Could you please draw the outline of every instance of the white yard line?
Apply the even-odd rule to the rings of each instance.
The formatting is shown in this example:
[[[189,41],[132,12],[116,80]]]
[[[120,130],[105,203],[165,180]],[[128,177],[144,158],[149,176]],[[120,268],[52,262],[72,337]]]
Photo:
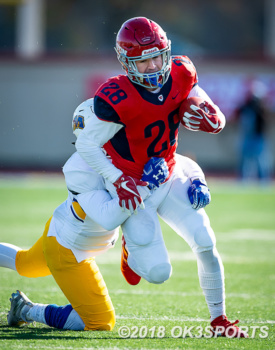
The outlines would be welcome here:
[[[130,290],[122,289],[116,290],[109,290],[110,295],[142,295],[140,296],[149,295],[171,296],[182,297],[203,296],[202,292],[198,291],[198,292],[193,291],[191,292],[180,292],[165,290],[159,291],[161,290],[144,290],[140,289],[136,290],[134,289]],[[235,298],[249,299],[256,298],[260,297],[254,294],[252,295],[244,293],[226,293],[226,297]],[[48,293],[52,293],[61,292],[59,288],[60,287],[42,288],[44,289],[31,287],[31,292],[35,293],[43,292]],[[3,286],[0,290],[6,290],[10,291],[10,287]],[[23,292],[30,292],[28,289]],[[268,295],[267,297],[269,298],[272,296]]]
[[[258,229],[260,230],[252,229],[242,229],[238,230],[234,230],[226,233],[219,233],[218,236],[217,240],[220,241],[229,240],[232,242],[235,240],[248,240],[253,241],[251,240],[262,241],[275,241],[275,230],[268,230]]]
[[[136,289],[130,290],[119,289],[117,290],[110,290],[110,293],[115,295],[120,294],[125,294],[130,295],[128,294],[135,295],[153,295],[174,296],[185,297],[194,296],[203,296],[202,292],[193,292],[195,291],[189,292],[179,292],[163,290],[161,291],[157,290],[134,290]],[[253,298],[257,298],[260,297],[256,295],[252,295],[245,293],[226,293],[226,297],[235,298],[249,299]],[[270,296],[269,294],[268,299]]]
[[[132,316],[116,315],[117,320],[118,319],[125,320],[129,319],[130,320],[148,321],[150,320],[160,322],[160,321],[175,322],[209,322],[209,319],[198,318],[186,317],[169,317],[165,316],[161,317],[152,317]],[[241,323],[263,324],[275,324],[275,320],[264,320],[256,321],[251,319],[247,319],[245,320],[240,320]]]
[[[109,290],[110,295],[138,295],[143,296],[147,295],[160,296],[191,297],[195,296],[196,297],[203,297],[203,293],[199,291],[185,292],[176,291],[162,290],[152,290],[134,289],[130,290],[126,289],[120,289],[116,290]],[[253,299],[256,299],[260,297],[265,298],[275,298],[275,296],[269,295],[265,296],[261,294],[259,295],[255,294],[241,293],[226,293],[226,297],[229,298]],[[32,287],[30,292],[38,292],[53,293],[60,292],[60,289],[57,287],[45,288],[41,289]],[[10,288],[4,286],[0,289],[10,291]],[[25,290],[26,293],[29,290]],[[2,314],[4,313],[0,313],[0,315]]]

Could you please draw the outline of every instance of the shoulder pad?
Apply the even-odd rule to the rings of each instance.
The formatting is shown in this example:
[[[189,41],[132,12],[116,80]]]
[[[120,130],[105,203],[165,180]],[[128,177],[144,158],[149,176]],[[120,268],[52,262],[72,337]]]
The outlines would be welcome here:
[[[197,74],[196,69],[191,60],[186,56],[173,56],[172,59],[173,65],[178,66],[176,67],[181,67],[181,69],[186,75],[195,77],[197,83]]]
[[[73,115],[72,126],[73,132],[78,138],[79,133],[84,129],[85,125],[90,118],[95,115],[94,110],[94,100],[95,99],[91,98],[81,103],[75,110]]]

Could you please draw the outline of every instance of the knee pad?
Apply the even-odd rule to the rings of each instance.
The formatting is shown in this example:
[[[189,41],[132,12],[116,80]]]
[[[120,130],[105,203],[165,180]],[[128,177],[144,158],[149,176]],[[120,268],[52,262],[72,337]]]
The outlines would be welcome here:
[[[215,235],[211,227],[203,226],[196,231],[194,237],[194,245],[192,248],[193,252],[198,253],[206,251],[211,250],[215,247],[216,243],[216,240]]]
[[[127,242],[127,237],[136,245],[140,246],[144,246],[150,244],[153,240],[155,236],[155,232],[160,228],[157,227],[158,221],[157,224],[148,212],[142,211],[142,216],[140,219],[139,215],[132,215],[122,226],[122,230],[125,236]]]
[[[149,275],[149,282],[152,283],[156,284],[160,284],[164,282],[169,279],[172,273],[172,268],[171,264],[167,263],[163,263],[157,265],[152,268],[151,269],[148,275]]]

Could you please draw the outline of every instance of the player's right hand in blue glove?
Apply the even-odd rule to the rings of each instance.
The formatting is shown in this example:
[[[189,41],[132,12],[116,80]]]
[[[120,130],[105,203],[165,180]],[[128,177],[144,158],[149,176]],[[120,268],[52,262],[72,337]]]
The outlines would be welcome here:
[[[155,189],[157,188],[168,178],[169,172],[167,164],[164,158],[153,157],[145,164],[142,177],[142,181],[145,181],[149,183],[149,188],[151,189]]]
[[[193,208],[196,210],[203,208],[210,203],[211,199],[210,191],[209,190],[204,179],[199,179],[199,178],[193,180],[191,185],[188,189],[188,194],[190,202]]]

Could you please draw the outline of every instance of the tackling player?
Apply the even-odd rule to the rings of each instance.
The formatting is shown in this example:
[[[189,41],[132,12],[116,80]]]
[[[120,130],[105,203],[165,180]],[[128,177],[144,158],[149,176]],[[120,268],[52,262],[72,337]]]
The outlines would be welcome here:
[[[225,116],[199,86],[196,70],[189,58],[185,56],[170,57],[171,45],[165,33],[158,24],[144,17],[136,17],[124,22],[117,35],[116,42],[117,56],[126,74],[113,77],[99,87],[94,97],[94,109],[96,116],[77,139],[76,147],[80,155],[96,172],[104,177],[109,191],[114,196],[118,196],[121,208],[128,209],[131,202],[134,209],[139,207],[145,210],[138,210],[138,214],[128,218],[122,226],[124,236],[122,254],[122,270],[128,266],[135,272],[135,284],[141,276],[154,283],[160,283],[170,277],[171,267],[167,262],[166,249],[156,250],[155,245],[163,240],[157,214],[188,243],[197,257],[199,280],[209,309],[213,331],[221,327],[233,330],[221,334],[230,336],[235,332],[236,337],[248,336],[226,318],[225,307],[224,275],[222,262],[215,246],[215,236],[205,211],[201,208],[197,211],[192,208],[188,200],[187,193],[190,182],[176,166],[175,154],[178,140],[178,131],[180,122],[178,113],[180,105],[186,98],[196,96],[204,98],[214,109],[217,115],[217,132],[222,130],[225,125]],[[146,202],[145,206],[135,184],[142,177],[144,166],[153,157],[163,157],[168,165],[169,173],[166,182],[153,192]],[[185,114],[185,120],[189,129],[197,130],[202,119],[198,118],[198,113],[207,121],[212,118],[204,111],[196,110],[195,114]],[[201,191],[206,184],[203,178],[192,178],[193,188]],[[102,151],[102,146],[111,158],[112,163]]]
[[[16,246],[5,243],[0,243],[0,266],[15,270],[22,276],[33,278],[52,275],[68,300],[70,304],[62,306],[32,303],[25,294],[19,291],[11,295],[11,308],[8,315],[8,323],[11,327],[36,321],[57,328],[75,330],[112,330],[115,323],[115,312],[104,281],[95,261],[95,257],[113,247],[118,237],[118,226],[133,213],[133,209],[122,212],[117,199],[112,199],[107,191],[102,177],[92,170],[78,154],[74,153],[64,165],[63,170],[68,191],[68,199],[57,208],[47,223],[43,235],[29,250],[24,250]],[[139,189],[144,200],[151,195],[151,190],[157,187],[167,178],[168,170],[166,163],[162,158],[153,158],[146,165],[144,175],[147,182],[141,181],[137,184],[148,185],[151,189],[144,186]],[[81,104],[75,111],[73,119],[73,125],[74,135],[78,135],[94,116],[93,111],[93,98]],[[203,175],[201,170],[196,163],[184,157],[179,156],[181,166],[192,176]],[[132,275],[129,267],[125,274]],[[168,257],[166,262],[170,264]]]

